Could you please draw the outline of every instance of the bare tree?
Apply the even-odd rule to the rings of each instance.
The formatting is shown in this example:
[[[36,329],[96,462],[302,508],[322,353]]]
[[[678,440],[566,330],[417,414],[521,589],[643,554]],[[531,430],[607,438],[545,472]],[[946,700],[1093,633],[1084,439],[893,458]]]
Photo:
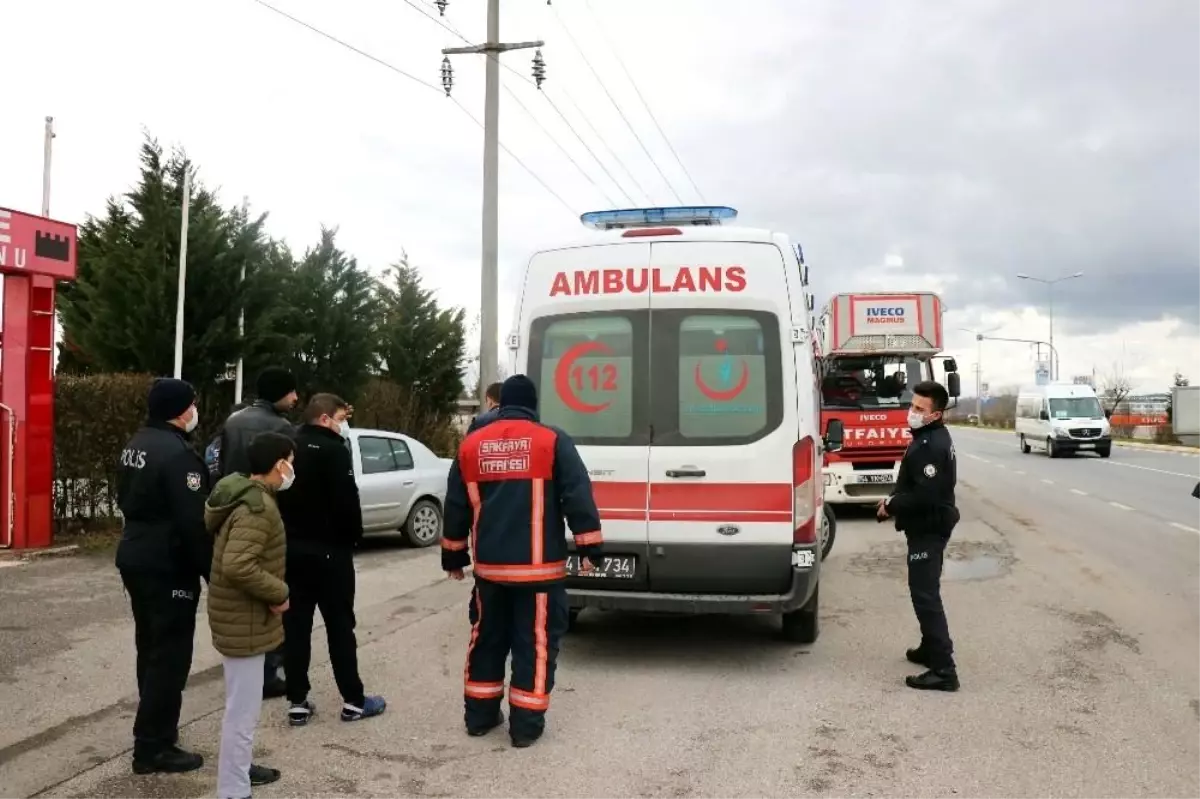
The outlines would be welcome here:
[[[1130,394],[1133,388],[1131,380],[1126,376],[1122,365],[1114,363],[1113,369],[1109,374],[1102,378],[1101,385],[1102,390],[1100,396],[1102,400],[1107,406],[1108,410],[1115,413],[1117,408]]]

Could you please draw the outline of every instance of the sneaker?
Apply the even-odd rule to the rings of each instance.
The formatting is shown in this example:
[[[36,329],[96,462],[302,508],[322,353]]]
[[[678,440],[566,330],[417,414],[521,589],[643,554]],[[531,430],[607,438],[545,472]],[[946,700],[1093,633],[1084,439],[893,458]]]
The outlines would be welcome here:
[[[290,726],[302,726],[306,725],[312,716],[315,715],[315,704],[310,700],[307,699],[298,703],[291,703],[288,710],[288,721]]]
[[[135,774],[144,775],[159,773],[184,773],[200,769],[204,762],[202,755],[185,751],[174,745],[149,756],[134,757],[132,767]]]
[[[281,776],[280,770],[256,764],[252,764],[249,769],[250,782],[252,786],[261,786],[270,784],[279,780]]]
[[[386,702],[382,696],[367,696],[360,707],[349,703],[344,703],[341,713],[341,720],[345,722],[356,721],[380,715],[386,710]]]

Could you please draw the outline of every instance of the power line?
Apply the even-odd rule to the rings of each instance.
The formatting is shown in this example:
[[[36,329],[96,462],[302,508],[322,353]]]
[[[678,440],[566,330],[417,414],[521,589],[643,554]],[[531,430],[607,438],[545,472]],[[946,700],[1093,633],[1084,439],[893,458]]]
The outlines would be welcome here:
[[[653,205],[653,201],[649,194],[634,176],[632,171],[616,153],[614,149],[607,143],[594,124],[569,92],[564,89],[560,89],[562,94],[576,111],[592,133],[608,152],[615,162],[624,172],[641,196],[645,197],[648,204]],[[549,95],[543,92],[551,106],[563,119],[566,124],[574,130],[570,123],[558,108]],[[623,191],[630,203],[635,204],[632,198],[628,193]]]
[[[642,149],[679,203],[684,204],[682,199],[639,135],[597,71],[582,49],[578,42],[563,21],[556,7],[550,5],[556,19],[591,72],[612,103]]]
[[[702,203],[708,203],[705,198],[651,109],[633,77],[594,10],[590,0],[584,0],[586,6],[597,25],[610,50],[633,87],[648,114],[683,172]]]
[[[369,60],[440,94],[444,89],[420,79],[394,65],[279,9],[263,0],[251,0],[261,6]],[[575,210],[541,178],[505,145],[501,141],[498,146],[530,175],[538,184],[563,205],[572,216],[576,216]],[[482,129],[484,124],[455,98],[450,97],[456,106]]]
[[[517,104],[531,120],[562,153],[568,160],[605,199],[611,207],[617,205],[608,194],[580,165],[576,160],[557,139],[537,118],[521,100],[512,89],[505,85],[503,87]],[[451,26],[431,14],[411,0],[403,0],[403,2],[464,42],[470,43],[465,36]],[[533,82],[501,61],[500,65],[532,84]],[[495,53],[486,53],[487,58],[499,58]]]

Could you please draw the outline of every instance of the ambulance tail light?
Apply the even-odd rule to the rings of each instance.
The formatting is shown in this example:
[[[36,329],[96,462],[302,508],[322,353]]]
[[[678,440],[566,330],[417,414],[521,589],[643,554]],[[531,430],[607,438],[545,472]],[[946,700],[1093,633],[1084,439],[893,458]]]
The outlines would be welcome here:
[[[818,502],[820,488],[815,467],[815,454],[816,442],[812,437],[806,436],[793,445],[793,521],[794,529],[793,544],[815,544],[817,539],[817,517],[820,510]]]
[[[674,235],[682,235],[681,229],[670,227],[664,227],[662,228],[636,228],[627,230],[622,233],[622,237],[630,238],[639,237],[652,237]]]

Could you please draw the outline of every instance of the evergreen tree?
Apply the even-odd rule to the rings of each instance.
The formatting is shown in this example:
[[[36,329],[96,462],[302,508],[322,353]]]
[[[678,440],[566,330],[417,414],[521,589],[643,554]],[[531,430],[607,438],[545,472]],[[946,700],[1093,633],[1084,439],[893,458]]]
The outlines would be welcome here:
[[[288,334],[293,367],[302,396],[323,391],[336,393],[352,402],[376,367],[379,306],[374,278],[335,244],[336,230],[322,228],[320,243],[308,251],[303,259],[292,268],[288,283],[287,319],[280,327]]]
[[[465,312],[461,309],[442,309],[431,291],[423,287],[419,271],[408,263],[406,258],[392,266],[381,290],[383,309],[380,327],[380,350],[385,378],[406,392],[423,413],[440,416],[452,412],[463,389],[463,365],[465,354]]]

